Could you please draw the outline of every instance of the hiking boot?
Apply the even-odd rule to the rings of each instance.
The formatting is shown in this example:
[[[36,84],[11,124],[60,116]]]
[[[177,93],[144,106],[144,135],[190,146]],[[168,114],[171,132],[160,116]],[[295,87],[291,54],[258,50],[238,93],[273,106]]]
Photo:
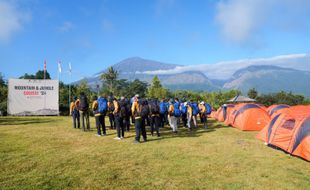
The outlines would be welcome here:
[[[101,137],[101,135],[100,134],[96,134],[96,136]]]
[[[117,140],[121,140],[121,138],[120,137],[116,137],[113,139]]]
[[[134,140],[133,143],[136,144],[140,144],[140,142],[136,140]]]

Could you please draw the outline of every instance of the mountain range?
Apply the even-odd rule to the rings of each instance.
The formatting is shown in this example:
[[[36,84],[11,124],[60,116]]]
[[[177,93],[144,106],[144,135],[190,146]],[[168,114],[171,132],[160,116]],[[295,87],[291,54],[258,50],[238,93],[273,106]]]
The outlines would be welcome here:
[[[279,57],[261,60],[240,61],[201,65],[191,65],[185,66],[160,62],[136,57],[128,58],[111,66],[119,72],[119,78],[131,81],[137,79],[150,83],[154,76],[157,75],[164,86],[172,90],[176,90],[215,91],[231,89],[237,89],[245,94],[250,88],[254,88],[261,93],[268,93],[282,91],[280,90],[301,94],[310,97],[310,85],[305,81],[310,81],[310,58],[307,54],[305,57],[295,56],[293,60],[291,56],[287,57],[287,64],[283,57]],[[102,73],[108,71],[105,69],[90,77],[83,79],[87,81],[88,85],[94,88],[97,84],[101,84],[99,78]],[[218,72],[218,75],[213,74]],[[74,82],[79,83],[80,81]]]

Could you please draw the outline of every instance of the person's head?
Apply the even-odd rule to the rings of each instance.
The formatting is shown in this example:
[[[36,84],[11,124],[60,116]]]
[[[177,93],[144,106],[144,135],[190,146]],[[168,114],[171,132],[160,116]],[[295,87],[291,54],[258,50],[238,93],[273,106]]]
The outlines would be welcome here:
[[[185,101],[184,106],[188,106],[188,103],[186,102]]]
[[[77,100],[77,96],[74,96],[73,99],[75,102]]]
[[[85,96],[85,93],[84,92],[80,92],[80,96]]]
[[[200,104],[203,105],[206,103],[203,101],[201,101]]]
[[[123,96],[121,96],[120,100],[123,101],[125,100],[125,97]]]
[[[175,101],[178,102],[179,102],[179,100],[176,96]]]

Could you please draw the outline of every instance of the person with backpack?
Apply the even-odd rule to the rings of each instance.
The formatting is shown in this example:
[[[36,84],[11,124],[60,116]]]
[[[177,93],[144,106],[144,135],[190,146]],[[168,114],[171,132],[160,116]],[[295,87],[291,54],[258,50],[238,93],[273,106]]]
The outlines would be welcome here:
[[[157,99],[155,99],[155,100],[151,102],[150,106],[151,118],[151,134],[153,137],[154,133],[154,129],[156,132],[158,137],[160,137],[160,133],[159,129],[161,124],[160,117],[160,107]]]
[[[159,105],[160,111],[160,127],[163,128],[165,124],[166,120],[165,117],[166,119],[167,112],[167,108],[166,103],[164,98],[163,98],[160,103]]]
[[[184,128],[185,127],[187,127],[187,107],[185,106],[186,100],[183,100],[180,105],[181,107],[181,116]]]
[[[197,103],[195,102],[194,102],[191,104],[192,108],[192,120],[194,124],[194,127],[197,128],[197,116],[199,113],[199,108]]]
[[[95,118],[97,131],[97,136],[106,136],[105,118],[105,117],[107,110],[107,99],[103,96],[99,96],[99,98],[98,99],[94,101],[92,106]],[[102,129],[102,135],[101,132],[101,127]]]
[[[200,110],[199,114],[201,122],[202,123],[204,128],[207,128],[206,122],[207,124],[207,118],[206,109],[204,101],[202,101],[201,103],[200,101],[199,108],[199,112]]]
[[[181,115],[181,112],[179,106],[180,106],[178,101],[174,102],[172,99],[168,102],[170,102],[170,105],[168,111],[169,115],[168,116],[170,119],[170,125],[172,129],[172,132],[176,134],[178,131],[177,121],[178,117],[182,116]]]
[[[82,120],[82,127],[83,131],[86,131],[86,127],[88,131],[89,129],[90,131],[89,114],[89,105],[87,97],[84,92],[82,92],[80,93],[79,102],[79,113]]]
[[[125,130],[123,122],[124,115],[121,115],[125,113],[126,115],[126,109],[124,113],[124,110],[121,110],[121,107],[119,101],[118,102],[116,98],[114,98],[113,101],[114,109],[113,113],[115,121],[115,125],[117,132],[117,137],[113,139],[120,140],[124,138],[124,130]],[[124,106],[123,107],[124,109]]]
[[[186,107],[187,107],[187,126],[189,130],[192,130],[191,123],[192,122],[193,110],[191,104],[191,102],[187,102],[183,105]]]
[[[134,115],[135,121],[135,130],[136,134],[134,143],[140,143],[140,137],[142,133],[142,135],[145,143],[147,140],[147,139],[145,127],[144,118],[148,116],[149,112],[148,111],[148,106],[146,106],[144,102],[138,97],[135,97],[131,109],[133,117]]]
[[[80,117],[77,103],[78,101],[76,100],[78,100],[76,96],[74,96],[73,100],[70,104],[70,115],[72,116],[73,120],[73,124],[74,128],[79,128],[80,130]],[[77,127],[76,125],[77,122]]]
[[[123,111],[125,111],[127,112],[123,114],[124,116],[123,120],[124,126],[126,131],[129,132],[130,130],[130,124],[131,110],[131,106],[129,101],[123,96],[122,95],[120,102],[121,106],[121,110],[122,110],[122,106],[124,106]]]
[[[108,98],[108,105],[107,103],[108,107],[108,113],[107,111],[108,115],[110,124],[110,129],[115,129],[115,119],[113,114],[114,108],[113,99],[110,95]]]

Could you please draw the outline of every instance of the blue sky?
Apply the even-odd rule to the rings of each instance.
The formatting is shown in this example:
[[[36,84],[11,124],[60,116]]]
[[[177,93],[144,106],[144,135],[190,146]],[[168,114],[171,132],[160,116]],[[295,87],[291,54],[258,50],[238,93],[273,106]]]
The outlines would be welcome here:
[[[126,58],[136,56],[165,62],[185,65],[206,64],[212,64],[222,61],[267,57],[290,54],[309,53],[310,49],[310,1],[304,0],[225,0],[221,1],[211,0],[91,0],[87,1],[71,0],[0,0],[0,70],[7,78],[20,76],[26,73],[34,73],[39,69],[43,69],[44,60],[47,60],[47,68],[53,78],[57,78],[57,61],[62,61],[63,71],[68,70],[68,63],[71,62],[73,69],[73,75],[72,80],[77,80],[85,76],[89,76],[101,70]],[[60,79],[68,82],[68,75],[63,72]]]

